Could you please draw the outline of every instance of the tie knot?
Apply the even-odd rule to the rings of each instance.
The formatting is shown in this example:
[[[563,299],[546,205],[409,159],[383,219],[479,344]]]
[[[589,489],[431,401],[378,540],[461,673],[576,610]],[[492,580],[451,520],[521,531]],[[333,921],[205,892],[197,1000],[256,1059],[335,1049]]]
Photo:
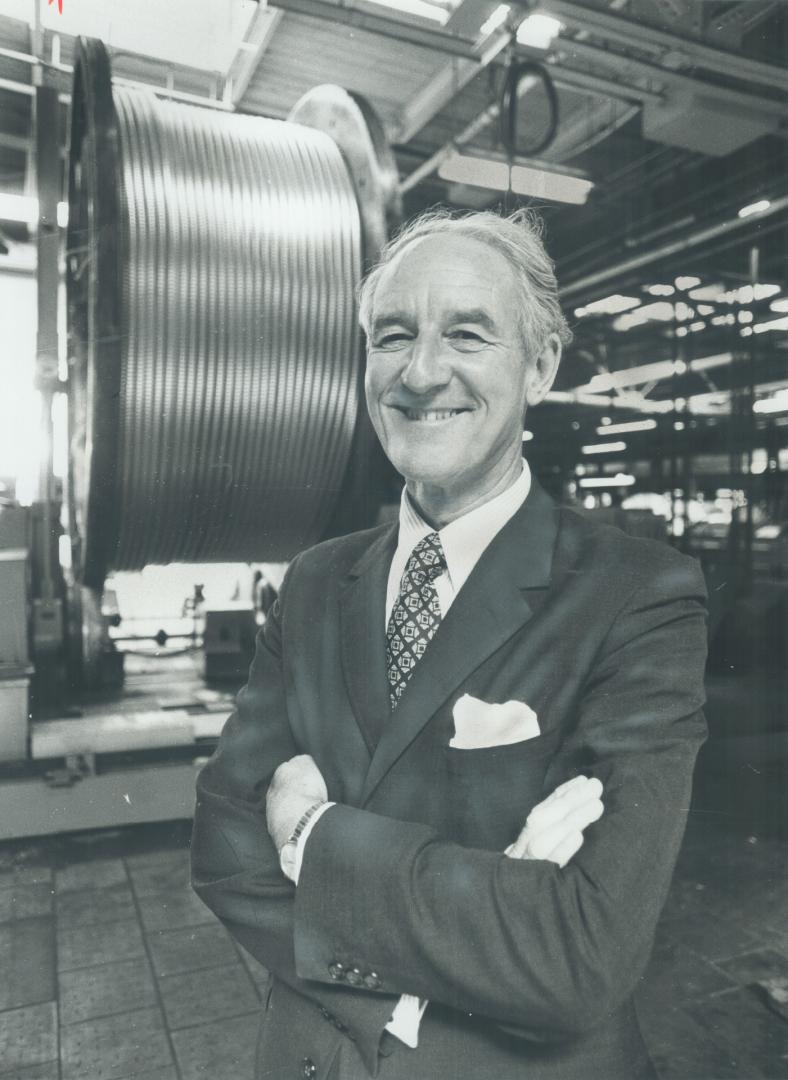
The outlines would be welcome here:
[[[438,532],[432,532],[418,541],[413,550],[406,566],[404,577],[416,587],[421,588],[426,581],[432,582],[447,569],[447,563]]]

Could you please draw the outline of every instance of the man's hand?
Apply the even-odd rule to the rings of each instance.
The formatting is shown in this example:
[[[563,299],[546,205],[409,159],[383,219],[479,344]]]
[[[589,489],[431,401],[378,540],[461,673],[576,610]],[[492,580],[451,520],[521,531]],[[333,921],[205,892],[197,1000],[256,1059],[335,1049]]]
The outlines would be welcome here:
[[[563,868],[583,845],[583,830],[600,818],[604,810],[602,800],[603,786],[598,779],[578,776],[560,786],[546,799],[533,808],[527,819],[524,827],[515,842],[506,849],[505,854],[511,858],[544,860],[553,861]]]
[[[268,831],[279,853],[301,818],[312,805],[329,800],[326,783],[311,755],[298,755],[279,766],[274,774],[266,796],[266,814]]]

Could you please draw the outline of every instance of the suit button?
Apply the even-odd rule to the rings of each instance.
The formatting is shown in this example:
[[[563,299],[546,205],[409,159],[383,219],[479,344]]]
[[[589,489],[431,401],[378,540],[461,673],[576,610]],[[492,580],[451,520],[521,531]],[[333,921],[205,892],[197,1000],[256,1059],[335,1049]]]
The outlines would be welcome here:
[[[363,982],[363,978],[358,968],[353,968],[345,974],[345,980],[352,986],[360,986]]]
[[[374,990],[379,988],[382,982],[376,972],[370,972],[365,974],[363,978],[364,986],[370,990]]]
[[[338,962],[334,962],[329,965],[328,970],[331,979],[338,981],[344,978],[344,965]]]
[[[301,1074],[304,1078],[304,1080],[312,1080],[317,1074],[317,1068],[313,1060],[307,1057],[302,1060],[302,1072]]]

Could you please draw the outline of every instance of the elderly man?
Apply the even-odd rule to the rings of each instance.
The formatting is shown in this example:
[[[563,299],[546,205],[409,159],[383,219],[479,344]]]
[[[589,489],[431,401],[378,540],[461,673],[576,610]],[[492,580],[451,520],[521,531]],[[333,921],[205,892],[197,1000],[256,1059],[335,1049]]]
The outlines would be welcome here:
[[[194,888],[271,975],[258,1051],[258,1077],[421,1080],[632,1080],[653,1076],[630,996],[645,966],[684,828],[694,759],[706,731],[701,714],[705,635],[702,579],[693,562],[654,542],[636,540],[554,505],[521,458],[524,412],[546,397],[569,333],[559,308],[554,274],[534,223],[526,216],[431,214],[418,219],[391,244],[362,289],[360,315],[368,339],[367,404],[383,448],[406,482],[398,523],[324,543],[295,558],[259,642],[250,676],[213,758],[200,774],[193,849]]]

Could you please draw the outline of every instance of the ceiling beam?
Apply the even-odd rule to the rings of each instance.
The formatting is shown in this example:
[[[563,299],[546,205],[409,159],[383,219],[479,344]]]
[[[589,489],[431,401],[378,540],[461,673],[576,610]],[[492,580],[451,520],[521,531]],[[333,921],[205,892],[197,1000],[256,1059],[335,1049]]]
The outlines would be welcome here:
[[[612,99],[632,103],[657,102],[664,101],[665,95],[658,91],[583,71],[579,71],[553,60],[549,63],[548,71],[557,87],[564,86],[570,89],[591,91]]]
[[[472,59],[456,57],[447,62],[402,108],[395,128],[391,133],[391,142],[399,144],[407,143],[451,102],[456,96],[503,52],[511,40],[510,29],[503,29],[488,38],[478,56]]]
[[[613,67],[619,72],[627,69],[636,76],[647,78],[667,85],[710,97],[720,101],[784,120],[786,111],[785,104],[774,99],[725,87],[703,80],[687,76],[659,64],[637,59],[620,52],[573,39],[559,37],[552,43],[553,55],[563,54],[572,61],[576,58]]]
[[[475,60],[455,58],[447,63],[403,106],[396,124],[390,132],[390,141],[403,146],[438,115],[476,76],[493,62],[498,62],[510,39],[512,27],[503,28],[485,42],[484,49]],[[551,61],[547,69],[555,85],[577,91],[589,91],[616,100],[630,102],[663,101],[664,95],[656,91],[624,83],[602,76],[572,69],[566,65]],[[533,52],[517,48],[516,56],[521,59],[533,59]]]
[[[597,8],[592,9],[573,0],[546,0],[545,11],[560,18],[570,26],[585,30],[609,41],[615,41],[642,49],[650,47],[667,50],[685,66],[697,65],[726,76],[732,76],[773,88],[788,91],[788,71],[778,66],[747,58],[738,53],[726,50]]]
[[[284,13],[280,8],[268,7],[264,1],[257,5],[244,39],[241,43],[226,76],[225,87],[225,101],[235,108],[239,106],[266,50],[269,46]]]

